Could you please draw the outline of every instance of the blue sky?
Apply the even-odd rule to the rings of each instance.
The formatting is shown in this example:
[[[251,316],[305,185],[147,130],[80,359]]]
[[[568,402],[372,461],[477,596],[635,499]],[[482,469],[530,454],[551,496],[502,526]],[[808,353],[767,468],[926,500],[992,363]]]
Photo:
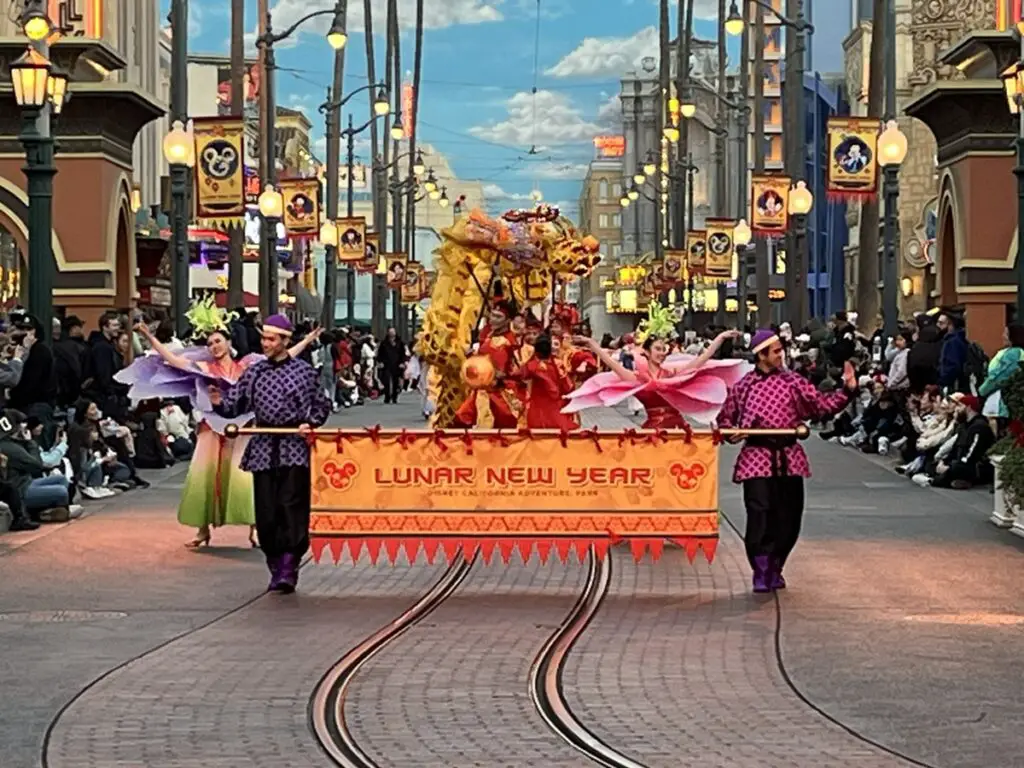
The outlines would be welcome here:
[[[548,201],[562,202],[572,214],[586,165],[593,156],[592,136],[616,130],[618,78],[644,56],[656,54],[658,6],[656,0],[539,0],[540,18],[538,37],[538,0],[426,0],[419,136],[445,154],[459,178],[481,179],[493,208],[519,205],[536,186]],[[278,103],[303,109],[315,126],[314,141],[322,156],[322,119],[316,110],[330,81],[333,52],[323,39],[330,16],[307,22],[292,40],[278,45]],[[195,53],[228,53],[228,0],[190,0],[189,49]],[[815,15],[814,65],[822,71],[842,71],[841,42],[849,27],[846,13],[819,13]],[[367,84],[362,0],[350,0],[345,88]],[[277,32],[311,11],[333,7],[333,0],[270,0]],[[402,39],[403,71],[412,67],[415,0],[398,0]],[[715,37],[716,0],[695,0],[695,34],[708,39]],[[385,0],[373,0],[378,74],[382,68]],[[246,30],[255,29],[256,0],[247,0]],[[366,103],[353,98],[357,119],[368,114]],[[838,0],[816,0],[819,8]],[[730,47],[730,61],[734,61],[738,45]],[[537,146],[540,153],[529,155],[530,146]],[[165,12],[170,0],[160,0]],[[536,82],[537,96],[530,95]]]

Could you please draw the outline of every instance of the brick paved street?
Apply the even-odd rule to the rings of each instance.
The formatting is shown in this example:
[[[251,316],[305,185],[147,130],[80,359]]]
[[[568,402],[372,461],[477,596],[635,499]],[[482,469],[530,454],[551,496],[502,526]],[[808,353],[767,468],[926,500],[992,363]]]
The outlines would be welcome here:
[[[959,768],[1024,766],[1024,732],[1017,660],[1024,656],[1024,589],[1021,585],[1024,542],[987,524],[983,496],[919,489],[849,451],[814,439],[809,445],[816,476],[809,487],[805,535],[787,572],[792,587],[781,595],[781,656],[797,690],[845,727],[832,723],[799,698],[782,674],[775,653],[776,604],[750,595],[741,542],[725,525],[716,562],[689,565],[677,549],[658,562],[635,564],[625,551],[614,550],[612,591],[566,663],[565,694],[577,717],[599,737],[645,766],[861,766],[873,768],[910,765],[844,730],[929,764]],[[349,648],[410,605],[440,575],[440,566],[328,565],[307,568],[296,598],[259,597],[265,581],[259,554],[245,547],[245,531],[223,531],[224,547],[193,554],[180,546],[190,537],[173,519],[181,477],[169,476],[149,491],[127,494],[93,515],[25,542],[0,536],[0,637],[4,696],[0,697],[0,767],[37,767],[44,730],[61,706],[98,675],[145,653],[84,692],[57,722],[49,751],[50,767],[158,766],[162,768],[329,765],[307,727],[307,701],[321,675]],[[346,711],[354,737],[380,766],[582,766],[588,763],[545,729],[527,694],[527,671],[540,646],[567,615],[583,582],[580,565],[477,565],[457,594],[362,668],[348,693]],[[338,414],[336,423],[418,426],[416,395],[396,407],[372,404]],[[723,513],[743,528],[738,488],[722,484]],[[617,428],[630,422],[621,413],[605,413],[597,425]],[[161,643],[211,621],[210,625],[146,654]]]

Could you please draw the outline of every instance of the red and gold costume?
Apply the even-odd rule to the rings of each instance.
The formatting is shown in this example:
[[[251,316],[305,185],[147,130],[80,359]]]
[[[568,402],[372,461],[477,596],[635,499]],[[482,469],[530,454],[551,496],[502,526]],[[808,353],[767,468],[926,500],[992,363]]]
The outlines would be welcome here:
[[[519,379],[525,383],[527,391],[525,414],[525,427],[532,429],[549,429],[572,430],[577,428],[577,424],[570,415],[562,414],[561,411],[565,404],[564,398],[574,389],[571,382],[554,360],[542,360],[534,356],[516,374]]]
[[[568,330],[577,327],[580,322],[579,312],[571,304],[556,304],[552,310],[551,333],[553,337],[557,336],[559,340],[559,347],[556,360],[570,383],[575,390],[598,371],[598,362],[596,356],[588,350],[575,346],[572,342],[572,337]],[[576,428],[580,426],[579,415],[569,414]]]
[[[486,326],[480,335],[482,340],[477,354],[488,357],[493,365],[496,376],[495,383],[488,389],[482,389],[472,393],[456,412],[455,422],[463,427],[487,429],[516,429],[523,409],[522,400],[518,395],[516,383],[507,377],[513,373],[518,340],[511,330],[496,334]]]

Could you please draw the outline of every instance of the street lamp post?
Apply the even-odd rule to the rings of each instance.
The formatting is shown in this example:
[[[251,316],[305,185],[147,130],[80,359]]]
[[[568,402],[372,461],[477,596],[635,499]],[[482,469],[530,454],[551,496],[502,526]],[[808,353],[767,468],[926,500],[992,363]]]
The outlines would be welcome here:
[[[263,147],[265,155],[266,177],[263,181],[266,193],[277,185],[276,118],[276,97],[275,86],[276,62],[274,46],[294,33],[302,24],[316,17],[332,14],[334,18],[326,37],[329,45],[337,51],[347,43],[346,22],[346,0],[337,0],[333,9],[324,9],[312,12],[299,19],[282,33],[273,33],[271,12],[266,13],[265,33],[257,38],[256,45],[264,51],[265,82],[264,87],[266,105],[263,130]],[[265,304],[268,314],[275,314],[278,310],[277,222],[264,215],[261,242],[261,292],[265,294]],[[186,0],[175,0],[182,3]]]
[[[883,189],[884,211],[883,234],[884,272],[883,295],[883,314],[885,334],[890,337],[894,336],[898,329],[898,299],[899,281],[897,253],[899,238],[898,205],[899,188],[898,179],[899,168],[906,155],[908,147],[906,137],[900,130],[894,120],[890,120],[878,140],[878,161],[883,171]]]
[[[813,206],[813,196],[804,181],[798,181],[789,193],[788,213],[793,217],[792,242],[794,251],[799,253],[806,247],[807,231],[807,217]],[[806,321],[802,311],[803,302],[797,306],[797,311],[792,320],[800,330]],[[802,275],[797,275],[795,282],[797,296],[806,295],[806,290],[803,284]]]
[[[10,66],[15,99],[23,112],[23,127],[19,138],[26,151],[26,163],[22,170],[26,177],[29,208],[28,243],[29,288],[28,293],[29,308],[42,325],[44,333],[41,343],[51,344],[50,330],[53,314],[53,286],[55,269],[52,248],[52,212],[53,178],[56,173],[53,137],[38,130],[38,119],[42,110],[47,106],[49,95],[48,83],[52,66],[48,59],[31,47]]]
[[[1014,172],[1017,178],[1017,250],[1016,257],[1017,295],[1015,313],[1015,322],[1019,324],[1024,322],[1024,35],[1020,35],[1020,60],[1011,66],[1001,74],[1006,92],[1010,113],[1018,115],[1018,134],[1015,141],[1016,161]]]
[[[374,88],[379,89],[374,102],[374,114],[387,114],[391,108],[384,84],[371,84],[353,90],[343,98],[337,101],[333,100],[333,91],[329,89],[327,101],[318,108],[326,116],[328,147],[337,147],[341,137],[340,122],[337,117],[343,107],[353,96]],[[337,277],[337,242],[330,243],[321,238],[321,242],[326,246],[325,263],[324,301],[322,323],[324,328],[333,329],[335,321],[335,301]],[[338,155],[332,151],[328,153],[326,175],[328,181],[326,219],[333,224],[338,215]],[[354,299],[354,273],[350,264],[347,271],[347,303],[350,310],[348,321],[352,321],[352,310]],[[349,139],[349,155],[348,180],[351,189],[352,139]],[[348,215],[352,215],[350,205]]]
[[[172,31],[170,92],[172,128],[164,140],[163,150],[170,170],[172,207],[171,216],[172,268],[172,315],[177,335],[181,338],[187,333],[188,321],[185,316],[189,295],[188,226],[189,213],[187,208],[188,190],[194,158],[194,141],[188,116],[187,48],[188,0],[172,0],[169,19]]]

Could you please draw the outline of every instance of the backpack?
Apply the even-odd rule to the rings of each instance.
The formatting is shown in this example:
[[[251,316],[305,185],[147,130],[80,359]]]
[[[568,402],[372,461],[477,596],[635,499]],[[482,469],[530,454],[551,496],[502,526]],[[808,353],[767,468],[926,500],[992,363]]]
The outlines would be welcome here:
[[[966,388],[968,392],[976,394],[987,373],[989,359],[981,346],[976,341],[969,342],[963,373],[963,377],[966,383]]]

